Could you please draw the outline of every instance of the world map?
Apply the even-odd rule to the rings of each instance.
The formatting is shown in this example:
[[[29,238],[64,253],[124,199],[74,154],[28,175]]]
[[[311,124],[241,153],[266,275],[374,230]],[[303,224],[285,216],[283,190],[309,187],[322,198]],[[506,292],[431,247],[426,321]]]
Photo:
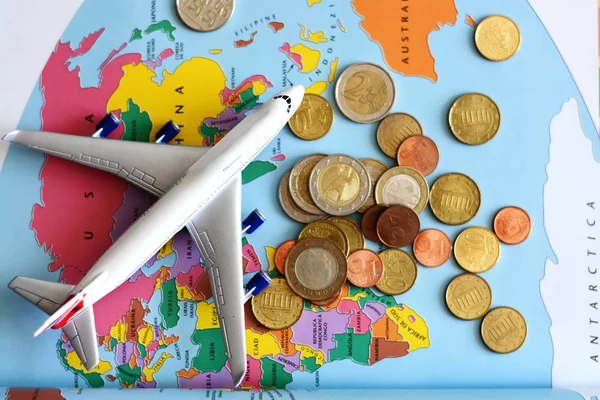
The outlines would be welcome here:
[[[162,20],[142,29],[134,28],[128,41],[117,44],[99,67],[99,85],[84,88],[79,77],[80,67],[70,65],[73,59],[86,56],[105,32],[104,28],[89,34],[79,43],[59,42],[42,72],[40,82],[44,102],[41,112],[43,130],[68,134],[89,135],[100,118],[109,110],[120,116],[122,124],[108,139],[152,142],[164,123],[172,119],[183,129],[172,145],[213,146],[251,110],[260,105],[261,96],[274,84],[264,75],[245,76],[239,85],[231,88],[219,62],[207,57],[194,57],[181,61],[172,73],[165,71],[159,76],[156,71],[168,58],[177,57],[178,30],[170,20]],[[178,388],[229,387],[231,377],[210,288],[199,254],[187,232],[181,232],[126,283],[95,305],[98,345],[113,355],[88,372],[64,335],[55,346],[58,357],[64,368],[78,375],[91,387],[102,387],[108,382],[117,382],[124,387],[153,388],[160,384],[154,376],[166,363],[182,366],[176,373]],[[346,285],[340,298],[328,307],[313,307],[307,302],[302,317],[293,327],[280,331],[270,331],[256,322],[250,309],[246,309],[247,373],[242,385],[246,388],[283,388],[291,382],[294,370],[314,372],[327,363],[347,359],[363,365],[371,365],[385,358],[406,356],[410,352],[429,346],[428,327],[414,310],[390,297]],[[34,207],[31,224],[39,244],[45,248],[53,259],[48,270],[59,272],[59,281],[75,285],[99,257],[154,200],[118,178],[49,156],[41,169],[42,203]],[[311,73],[328,63],[319,50],[301,42],[317,44],[335,40],[332,33],[324,31],[313,32],[302,25],[293,28],[300,37],[279,47],[301,74]],[[243,172],[243,183],[248,183],[276,169],[275,162],[285,159],[283,153],[272,160],[255,161]],[[434,77],[433,59],[416,71],[408,58],[390,62],[399,72]],[[450,0],[446,19],[429,16],[421,10],[414,19],[435,29],[437,23],[455,23],[457,11]],[[263,268],[254,248],[244,237],[244,273],[253,273]],[[152,41],[154,60],[128,50],[128,44],[158,32]],[[335,80],[338,58],[334,57],[326,80],[315,82],[307,92],[320,94]],[[357,0],[354,7],[368,19],[374,19],[375,6]],[[273,267],[274,247],[266,247],[271,275],[279,274]],[[273,20],[269,24],[274,34],[285,28],[285,23]],[[236,48],[252,45],[255,31],[248,41],[235,41]],[[421,51],[429,54],[425,32],[421,35]],[[194,325],[192,331],[180,328],[181,319]],[[384,49],[394,45],[381,36]],[[339,19],[333,29],[343,29]],[[395,57],[397,52],[389,50],[390,57]],[[397,7],[397,13],[408,12]]]
[[[280,177],[303,156],[318,152],[376,158],[391,166],[374,141],[376,126],[351,123],[338,112],[332,92],[340,72],[354,62],[373,62],[391,72],[397,91],[393,112],[407,112],[415,116],[440,149],[440,164],[429,184],[442,172],[464,172],[474,179],[482,191],[482,208],[472,223],[487,227],[495,211],[508,203],[529,210],[535,230],[523,246],[503,248],[500,263],[483,277],[492,285],[495,306],[508,304],[520,310],[528,321],[529,337],[521,350],[501,358],[485,349],[478,338],[478,325],[454,319],[445,308],[442,294],[448,282],[461,271],[453,260],[437,270],[419,267],[417,282],[409,293],[395,297],[346,284],[339,299],[328,307],[315,307],[306,301],[300,320],[288,329],[273,331],[260,326],[246,305],[247,373],[241,385],[247,389],[283,388],[469,386],[549,386],[553,352],[549,318],[540,295],[540,282],[552,253],[544,227],[543,196],[550,142],[549,127],[569,99],[581,107],[581,98],[556,49],[526,0],[498,6],[474,0],[372,1],[297,0],[291,7],[275,0],[238,5],[231,20],[215,33],[195,33],[181,23],[171,3],[151,1],[85,1],[50,55],[18,127],[89,136],[106,112],[115,112],[123,124],[105,140],[154,141],[160,128],[171,119],[183,129],[169,145],[213,146],[239,122],[279,90],[299,83],[330,101],[335,111],[334,129],[316,143],[297,140],[287,128],[243,172],[243,215],[258,207],[267,217],[266,226],[242,240],[242,264],[246,281],[260,269],[279,277],[273,257],[279,243],[296,237],[303,226],[285,217],[276,197]],[[67,339],[56,331],[32,340],[28,334],[44,317],[13,293],[0,292],[0,298],[16,305],[1,312],[13,323],[0,349],[15,361],[5,380],[12,386],[51,386],[149,388],[221,388],[232,383],[208,279],[199,253],[185,230],[171,240],[123,285],[94,305],[100,362],[91,372],[85,369]],[[76,284],[108,247],[156,200],[113,175],[11,147],[0,176],[0,190],[14,195],[1,197],[0,252],[15,268],[0,271],[2,282],[19,275]],[[480,91],[495,99],[502,113],[501,130],[491,144],[468,149],[453,139],[447,128],[447,111],[453,99],[467,91]],[[495,12],[512,16],[523,31],[523,44],[516,56],[504,63],[490,63],[479,56],[472,43],[476,22]],[[442,226],[427,210],[420,215],[422,227],[440,228],[453,238],[465,227]],[[538,67],[553,79],[552,89]],[[581,116],[587,135],[590,119]],[[384,250],[369,241],[369,249]]]

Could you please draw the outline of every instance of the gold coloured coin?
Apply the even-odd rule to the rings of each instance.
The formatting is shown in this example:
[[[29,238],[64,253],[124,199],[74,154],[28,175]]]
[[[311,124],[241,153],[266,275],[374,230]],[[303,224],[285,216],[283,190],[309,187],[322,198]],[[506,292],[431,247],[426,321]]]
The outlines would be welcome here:
[[[452,173],[441,176],[433,185],[431,189],[429,204],[433,213],[441,222],[451,225],[457,225],[465,223],[472,219],[477,213],[479,209],[481,201],[481,195],[477,184],[470,178],[465,175],[458,173]]]
[[[310,214],[298,207],[292,198],[289,189],[289,181],[291,174],[291,170],[287,170],[284,174],[281,179],[279,186],[278,195],[281,207],[286,214],[292,219],[298,222],[304,223],[308,223],[323,219],[327,215],[318,215]]]
[[[475,273],[482,273],[488,271],[496,264],[500,257],[500,244],[495,234],[491,231],[482,227],[469,227],[461,232],[457,238],[454,245],[454,253],[456,260],[461,267],[468,272]]]
[[[413,116],[403,113],[395,113],[387,116],[379,125],[377,129],[377,141],[380,148],[386,155],[395,159],[397,158],[398,150],[402,142],[409,137],[419,135],[424,135],[420,124]]]
[[[514,55],[519,49],[521,41],[521,37],[519,29],[515,22],[507,17],[499,15],[493,15],[482,20],[477,26],[475,33],[475,44],[480,53],[486,58],[492,61],[503,61],[508,59]]]
[[[452,132],[457,139],[466,144],[473,145],[479,145],[487,142],[493,138],[499,130],[500,122],[500,112],[495,102],[487,96],[479,93],[469,93],[459,97],[453,104],[449,113],[449,124]]]
[[[235,0],[176,0],[176,7],[181,19],[188,27],[197,31],[206,32],[216,30],[225,24],[232,16],[235,6]]]
[[[366,202],[371,186],[370,179],[366,168],[356,158],[341,154],[336,154],[325,157],[318,162],[313,169],[309,179],[309,186],[310,196],[319,209],[331,215],[339,216],[348,215],[356,211]]]
[[[300,138],[306,140],[316,140],[326,135],[330,130],[332,126],[334,118],[333,110],[329,102],[324,98],[315,94],[305,94],[300,106],[296,112],[289,120],[289,126],[293,133]]]
[[[399,205],[403,205],[412,209],[418,214],[426,207],[429,197],[429,188],[426,179],[417,171],[412,168],[411,167],[395,167],[388,170],[379,178],[375,188],[375,200],[378,205],[388,206]]]
[[[383,264],[383,275],[375,286],[382,292],[389,295],[397,295],[402,294],[411,289],[415,282],[417,277],[417,268],[416,263],[412,257],[407,253],[401,250],[392,249],[388,249],[379,254]]]
[[[347,117],[353,121],[361,123],[369,123],[377,121],[383,118],[390,111],[395,99],[395,86],[391,77],[384,69],[377,65],[369,63],[358,63],[352,65],[342,72],[336,83],[335,92],[335,98],[341,112]]]
[[[332,223],[342,231],[348,240],[349,246],[349,253],[352,253],[357,250],[364,249],[365,245],[365,238],[359,225],[351,219],[343,217],[331,217],[326,220]]]
[[[349,254],[349,247],[348,238],[344,235],[343,231],[327,220],[313,222],[305,226],[300,233],[297,240],[299,242],[306,239],[315,238],[328,239],[338,246],[342,252],[347,257]]]
[[[484,342],[490,350],[500,353],[510,353],[519,349],[525,341],[527,336],[527,323],[521,313],[514,309],[509,307],[498,307],[487,313],[484,318],[481,325],[481,335]]]
[[[371,189],[366,201],[361,208],[358,209],[358,212],[363,213],[375,204],[375,199],[374,195],[376,183],[384,172],[388,170],[387,166],[381,162],[377,160],[369,158],[366,158],[358,160],[366,167],[371,183]]]
[[[317,163],[327,155],[322,154],[311,154],[299,160],[292,169],[289,183],[290,195],[297,206],[308,213],[318,215],[325,215],[314,203],[311,197],[309,189],[309,181],[312,170]]]
[[[448,285],[445,296],[447,305],[450,312],[458,318],[465,320],[473,320],[483,317],[491,305],[492,299],[492,294],[491,289],[487,282],[482,278],[473,274],[463,274],[454,278]]]
[[[270,284],[260,293],[252,298],[251,304],[253,313],[259,323],[270,329],[283,329],[291,326],[300,318],[303,310],[304,300],[292,291],[285,279],[281,278],[273,278]]]

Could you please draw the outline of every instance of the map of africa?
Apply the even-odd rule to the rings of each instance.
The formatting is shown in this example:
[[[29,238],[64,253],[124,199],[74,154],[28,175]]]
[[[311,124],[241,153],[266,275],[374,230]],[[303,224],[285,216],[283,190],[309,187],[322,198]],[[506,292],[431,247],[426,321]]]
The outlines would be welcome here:
[[[495,66],[480,59],[471,42],[476,22],[498,10],[474,0],[370,1],[297,0],[291,8],[273,0],[252,5],[239,3],[231,20],[222,29],[208,34],[195,33],[181,24],[172,5],[149,0],[133,3],[86,1],[70,23],[44,67],[19,127],[88,136],[108,110],[118,114],[123,124],[105,140],[155,141],[157,131],[171,119],[183,129],[170,145],[210,146],[216,144],[245,116],[280,89],[299,83],[333,103],[333,88],[340,71],[354,62],[367,61],[385,66],[393,75],[398,92],[394,110],[413,114],[440,148],[439,174],[456,170],[472,175],[484,194],[482,209],[473,224],[487,226],[496,210],[509,202],[528,209],[537,230],[523,246],[504,250],[500,264],[485,276],[493,288],[496,301],[519,308],[529,323],[529,339],[520,351],[502,358],[485,350],[478,337],[476,323],[457,321],[447,314],[441,295],[449,279],[461,272],[453,261],[436,271],[420,267],[417,283],[409,293],[395,298],[376,291],[346,285],[339,300],[327,307],[315,307],[306,302],[301,319],[290,328],[274,332],[259,325],[246,307],[247,373],[242,384],[246,389],[366,386],[477,385],[497,386],[505,384],[549,386],[553,347],[548,329],[551,322],[538,289],[547,260],[553,256],[543,224],[543,194],[550,141],[549,124],[571,97],[580,101],[580,94],[527,2],[514,2],[499,10],[517,20],[525,39],[515,59]],[[212,296],[199,253],[186,232],[180,232],[124,284],[94,306],[101,363],[91,371],[85,369],[65,337],[53,332],[33,341],[29,336],[42,319],[42,314],[10,292],[3,291],[1,296],[20,310],[5,317],[14,322],[0,348],[16,364],[3,380],[11,386],[31,386],[30,379],[43,386],[217,388],[230,386],[231,379]],[[8,281],[16,274],[76,284],[100,256],[155,199],[114,176],[12,147],[0,176],[0,190],[15,193],[13,199],[3,199],[1,238],[0,252],[15,268],[0,272],[0,282]],[[377,158],[392,166],[372,139],[377,126],[354,124],[343,118],[336,108],[334,131],[318,142],[302,142],[286,129],[243,173],[244,215],[258,207],[269,218],[264,228],[242,241],[246,279],[262,269],[277,277],[273,255],[279,243],[296,237],[301,227],[284,215],[278,204],[276,188],[283,173],[304,155],[319,152]],[[480,91],[493,97],[502,111],[503,125],[497,139],[475,151],[454,142],[443,119],[452,101],[465,91]],[[422,226],[441,228],[454,238],[462,228],[442,226],[427,210],[422,216]],[[557,88],[551,92],[537,70],[541,62]],[[538,104],[525,121],[518,118],[525,104]],[[584,107],[580,112],[588,135],[591,121]],[[513,98],[525,81],[530,91]],[[521,158],[533,164],[523,175]],[[28,347],[31,357],[18,357]],[[520,295],[511,295],[516,284]],[[537,362],[536,371],[526,369]]]

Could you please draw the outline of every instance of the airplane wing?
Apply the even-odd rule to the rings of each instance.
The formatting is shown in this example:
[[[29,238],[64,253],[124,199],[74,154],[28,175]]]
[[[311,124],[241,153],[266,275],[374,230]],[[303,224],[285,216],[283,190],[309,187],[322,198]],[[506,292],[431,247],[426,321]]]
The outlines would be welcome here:
[[[13,279],[9,284],[10,288],[49,315],[53,314],[64,302],[74,287],[73,285],[44,281],[20,276]],[[62,328],[85,368],[90,369],[97,364],[99,357],[93,310],[89,307]]]
[[[39,131],[16,130],[6,135],[3,140],[51,155],[69,160],[114,174],[159,197],[163,196],[166,192],[185,172],[188,168],[211,149],[207,147],[196,147],[104,139]]]
[[[241,175],[230,181],[220,194],[210,202],[188,222],[187,228],[198,247],[201,253],[205,268],[208,273],[215,305],[219,316],[219,320],[234,383],[236,387],[241,383],[246,371],[246,358],[243,287],[243,280],[241,243],[242,239],[241,226]]]
[[[246,363],[243,286],[241,242],[241,175],[230,181],[220,194],[210,202],[188,222],[187,228],[201,253],[211,286],[235,386],[243,379],[246,369]],[[29,148],[112,173],[159,197],[163,196],[194,162],[204,155],[210,148],[131,142],[34,131],[21,131],[11,132],[3,139]]]

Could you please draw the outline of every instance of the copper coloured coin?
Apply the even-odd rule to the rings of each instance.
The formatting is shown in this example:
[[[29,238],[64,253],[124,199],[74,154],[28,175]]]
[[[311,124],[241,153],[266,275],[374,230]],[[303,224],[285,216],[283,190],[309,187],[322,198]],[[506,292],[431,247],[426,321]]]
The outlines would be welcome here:
[[[509,206],[499,211],[494,220],[494,230],[499,240],[507,244],[518,244],[527,239],[531,231],[531,220],[528,214],[520,208]]]
[[[445,263],[449,258],[452,252],[452,244],[448,236],[442,231],[435,229],[428,229],[420,232],[417,236],[413,244],[413,252],[418,262],[424,266],[429,267],[438,267]]]
[[[437,167],[439,159],[439,152],[437,146],[433,140],[425,136],[420,135],[416,136],[412,136],[404,140],[398,149],[397,160],[399,165],[411,167],[419,172],[424,176],[431,174]]]
[[[342,289],[330,298],[323,300],[312,300],[311,303],[312,304],[316,306],[323,307],[330,306],[340,298],[342,293]]]
[[[418,216],[415,211],[408,207],[400,205],[389,207],[389,208],[382,213],[377,222],[377,233],[381,241],[389,247],[398,248],[410,245],[415,239],[420,229],[420,222]]]
[[[364,234],[367,238],[375,242],[380,242],[380,239],[377,233],[377,222],[380,216],[388,207],[378,205],[374,205],[367,210],[363,215],[361,223],[361,227]]]
[[[383,274],[383,264],[381,259],[378,254],[370,250],[362,249],[364,250],[358,250],[350,254],[347,261],[348,263],[348,280],[357,287],[368,288],[376,285]]]
[[[297,242],[294,240],[288,240],[280,245],[277,249],[275,253],[275,266],[278,271],[283,275],[285,274],[285,262],[291,249],[292,249]]]

